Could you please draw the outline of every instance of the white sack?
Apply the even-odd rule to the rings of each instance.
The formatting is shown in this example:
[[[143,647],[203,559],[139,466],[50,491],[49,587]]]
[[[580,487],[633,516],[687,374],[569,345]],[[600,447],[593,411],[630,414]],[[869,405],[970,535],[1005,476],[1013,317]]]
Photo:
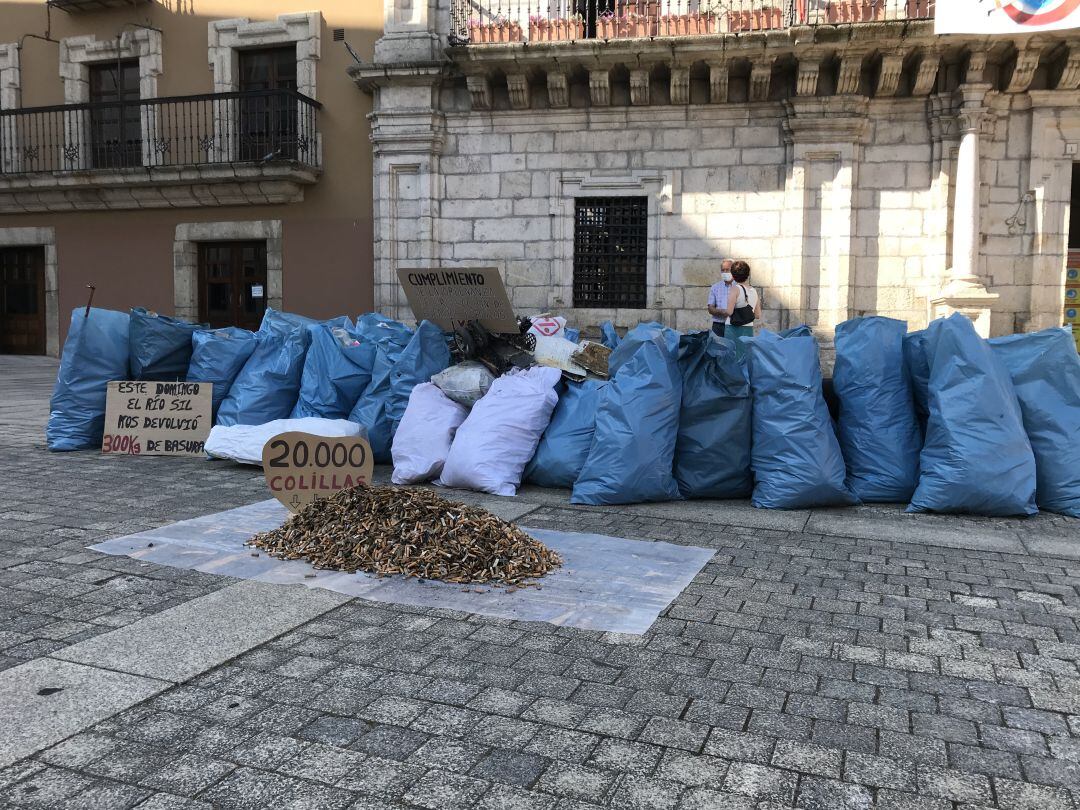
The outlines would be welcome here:
[[[533,455],[541,437],[549,422],[558,398],[555,388],[561,377],[560,370],[546,367],[533,367],[522,371],[512,371],[497,379],[483,398],[479,400],[457,432],[438,483],[444,486],[465,488],[500,495],[514,495],[520,482],[524,468]]]
[[[489,369],[478,361],[466,361],[450,367],[432,376],[431,380],[449,399],[470,409],[489,389],[495,378]]]
[[[281,433],[297,431],[325,437],[348,437],[365,435],[361,426],[347,420],[310,417],[293,419],[280,419],[257,425],[238,425],[228,426],[216,425],[212,428],[204,447],[206,453],[212,457],[226,459],[246,464],[262,466],[262,453],[264,445],[275,436]]]
[[[468,408],[450,399],[434,383],[421,383],[413,388],[406,408],[393,439],[391,452],[394,466],[391,480],[395,484],[408,484],[426,482],[440,474],[458,428],[469,414]]]

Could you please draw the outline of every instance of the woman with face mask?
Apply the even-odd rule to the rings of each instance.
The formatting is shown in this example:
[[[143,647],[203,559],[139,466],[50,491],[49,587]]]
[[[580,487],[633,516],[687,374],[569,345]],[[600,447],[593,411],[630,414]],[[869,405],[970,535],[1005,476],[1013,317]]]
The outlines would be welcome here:
[[[710,289],[707,309],[712,316],[712,332],[721,337],[725,336],[726,323],[728,316],[728,301],[733,279],[731,271],[733,263],[733,259],[725,258],[721,265],[721,281],[713,285]]]
[[[733,262],[731,270],[733,281],[727,303],[727,316],[725,330],[725,336],[735,341],[741,355],[741,344],[736,338],[743,336],[754,336],[754,322],[761,318],[761,301],[757,290],[749,284],[750,266],[744,261]]]

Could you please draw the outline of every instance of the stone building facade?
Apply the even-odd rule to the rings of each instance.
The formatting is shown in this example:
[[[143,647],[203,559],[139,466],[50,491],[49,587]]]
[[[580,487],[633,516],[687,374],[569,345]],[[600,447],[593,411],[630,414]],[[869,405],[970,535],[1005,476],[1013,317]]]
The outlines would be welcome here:
[[[905,319],[913,329],[950,310],[967,312],[987,336],[1062,324],[1073,162],[1080,137],[1080,36],[1067,33],[1004,39],[934,35],[932,20],[908,19],[910,6],[891,11],[899,19],[831,24],[783,24],[773,30],[683,36],[476,43],[461,44],[450,22],[458,13],[442,0],[386,0],[384,35],[375,47],[375,63],[352,71],[357,84],[374,95],[372,134],[375,156],[375,299],[380,310],[408,316],[394,273],[400,267],[499,266],[518,309],[557,311],[585,328],[609,318],[624,327],[652,317],[681,330],[707,327],[707,288],[718,279],[720,257],[745,258],[764,297],[764,324],[775,329],[808,322],[827,346],[837,322],[872,313]],[[583,270],[575,239],[575,210],[592,198],[646,201],[645,299],[630,307],[581,305],[574,277]]]

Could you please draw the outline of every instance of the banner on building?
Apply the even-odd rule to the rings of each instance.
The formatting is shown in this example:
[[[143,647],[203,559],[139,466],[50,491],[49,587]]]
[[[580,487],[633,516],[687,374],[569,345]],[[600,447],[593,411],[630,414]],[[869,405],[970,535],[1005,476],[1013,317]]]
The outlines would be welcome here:
[[[942,0],[936,4],[935,17],[935,34],[1016,34],[1050,30],[1058,30],[1080,27],[1080,0]]]

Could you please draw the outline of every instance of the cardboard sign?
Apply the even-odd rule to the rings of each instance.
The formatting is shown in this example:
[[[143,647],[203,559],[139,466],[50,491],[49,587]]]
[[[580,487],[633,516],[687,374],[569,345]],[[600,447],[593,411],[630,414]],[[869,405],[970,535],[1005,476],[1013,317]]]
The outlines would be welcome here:
[[[370,445],[366,439],[358,437],[324,437],[302,432],[286,432],[273,437],[264,445],[262,459],[264,475],[271,492],[281,503],[294,512],[298,512],[316,499],[326,498],[343,489],[370,482],[374,467]]]
[[[447,332],[453,331],[454,324],[476,320],[490,332],[518,334],[519,330],[515,316],[500,275],[497,268],[462,269],[458,268],[440,269],[398,269],[398,276],[417,322],[424,319],[431,321]]]
[[[108,383],[105,425],[102,448],[103,454],[194,456],[204,456],[204,445],[212,426],[212,383],[112,381]]]

